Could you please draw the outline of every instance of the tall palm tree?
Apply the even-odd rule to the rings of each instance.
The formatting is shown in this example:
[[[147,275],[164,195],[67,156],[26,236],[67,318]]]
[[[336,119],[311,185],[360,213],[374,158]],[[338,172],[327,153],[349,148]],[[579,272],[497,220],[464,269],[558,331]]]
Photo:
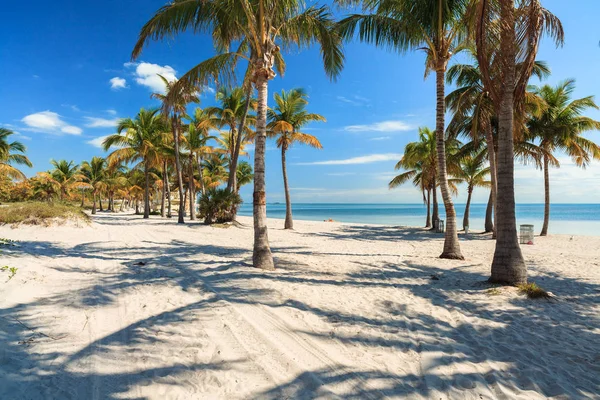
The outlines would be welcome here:
[[[430,179],[431,177],[427,169],[428,168],[427,163],[423,161],[419,161],[408,163],[407,158],[403,157],[395,166],[395,170],[404,169],[408,170],[393,178],[389,183],[389,188],[392,189],[402,185],[408,181],[412,181],[413,185],[419,188],[423,195],[423,202],[427,205],[427,210],[425,227],[428,228],[432,227],[431,216],[431,192],[433,183]],[[439,215],[436,215],[434,219],[439,219]]]
[[[342,44],[331,13],[326,6],[312,6],[305,9],[302,2],[295,0],[277,2],[240,0],[191,0],[172,2],[161,8],[142,29],[132,55],[134,59],[139,56],[144,45],[151,39],[161,39],[189,29],[198,32],[206,32],[211,34],[217,48],[225,51],[201,63],[184,75],[177,84],[183,86],[208,84],[218,78],[223,84],[234,79],[236,65],[241,59],[248,62],[246,73],[247,80],[252,82],[258,93],[256,136],[254,160],[254,191],[253,195],[254,233],[253,266],[269,270],[275,269],[269,244],[266,217],[265,167],[266,121],[268,91],[268,82],[275,77],[275,69],[282,73],[285,67],[280,50],[292,47],[305,48],[315,43],[320,45],[326,73],[332,78],[340,74],[343,64]],[[238,47],[231,51],[233,45]]]
[[[92,188],[92,214],[96,214],[96,199],[99,191],[104,187],[104,183],[106,168],[106,160],[101,157],[94,156],[90,161],[84,161],[81,166],[81,171],[84,177],[84,181],[88,183]]]
[[[213,146],[208,145],[208,141],[218,139],[214,136],[210,135],[211,130],[217,130],[218,124],[213,117],[209,110],[196,108],[193,116],[189,121],[188,129],[185,135],[185,145],[190,152],[190,155],[195,159],[198,170],[200,189],[202,196],[205,192],[205,188],[203,176],[203,167],[204,159],[216,152]]]
[[[114,146],[119,147],[106,158],[109,166],[122,163],[139,162],[134,168],[143,170],[145,179],[144,188],[144,219],[149,218],[150,208],[150,168],[161,166],[162,158],[162,148],[166,138],[166,128],[163,120],[157,110],[147,110],[142,108],[134,119],[126,118],[119,121],[117,127],[117,134],[109,135],[103,142],[103,147],[105,151]]]
[[[162,76],[158,75],[162,80],[166,88],[166,93],[153,93],[152,97],[158,99],[162,104],[162,108],[161,113],[170,123],[174,146],[176,173],[179,192],[179,198],[178,223],[183,224],[184,222],[185,204],[184,197],[182,165],[180,158],[180,143],[182,132],[182,119],[186,114],[186,108],[189,103],[198,103],[199,99],[197,94],[198,89],[195,85],[183,86],[176,86],[175,82],[170,82]]]
[[[32,164],[26,155],[25,157],[26,147],[21,142],[15,141],[9,142],[9,137],[15,134],[14,132],[6,128],[0,128],[0,175],[5,175],[12,179],[22,180],[26,179],[25,175],[18,169],[14,165],[14,164],[32,167]]]
[[[539,42],[544,32],[549,33],[558,44],[562,44],[564,35],[560,21],[547,10],[542,7],[540,0],[515,0],[500,0],[496,2],[480,0],[475,2],[474,15],[475,24],[473,30],[476,42],[478,63],[484,85],[488,90],[496,109],[499,123],[498,137],[497,190],[496,247],[492,264],[490,281],[509,284],[527,283],[527,268],[518,241],[516,224],[514,181],[514,140],[515,128],[521,125],[515,118],[524,119],[524,108],[527,86],[535,64]],[[494,81],[503,83],[495,86]]]
[[[391,1],[383,0],[366,0],[361,3],[366,14],[355,14],[349,16],[339,23],[343,35],[348,38],[353,37],[357,27],[360,40],[404,52],[410,49],[420,49],[426,52],[426,77],[431,70],[436,72],[436,133],[437,167],[438,181],[444,202],[447,220],[444,247],[441,258],[456,259],[464,259],[460,249],[457,231],[455,210],[448,183],[445,144],[445,75],[450,57],[462,49],[467,33],[466,16],[470,0],[402,0]],[[338,0],[342,3],[354,4],[357,0]]]
[[[473,192],[476,187],[489,187],[492,183],[486,179],[490,173],[490,167],[485,166],[485,153],[480,153],[479,155],[474,157],[470,156],[464,157],[460,162],[458,168],[453,169],[452,173],[453,177],[452,181],[455,183],[465,183],[467,186],[467,201],[463,218],[463,230],[466,230],[469,225],[470,206]]]
[[[240,161],[237,166],[237,189],[238,194],[240,188],[245,185],[251,183],[254,178],[252,167],[247,161]]]
[[[60,160],[58,161],[52,160],[50,161],[54,168],[51,172],[52,177],[60,186],[59,199],[63,200],[65,196],[69,196],[70,192],[75,186],[79,182],[83,179],[83,175],[80,173],[79,166],[72,161]]]
[[[293,229],[293,225],[292,212],[287,173],[286,160],[286,151],[295,143],[304,144],[318,149],[322,149],[321,143],[315,136],[298,131],[305,125],[313,121],[326,121],[322,115],[307,112],[305,108],[308,103],[306,92],[302,89],[293,89],[288,92],[282,90],[281,94],[275,93],[274,97],[276,104],[274,108],[267,111],[269,123],[267,127],[269,137],[275,137],[277,147],[281,149],[282,166],[284,185],[286,204],[286,215],[284,229]]]
[[[599,109],[592,96],[572,100],[571,97],[575,88],[575,80],[567,80],[554,87],[547,85],[533,88],[534,93],[545,101],[546,106],[539,116],[534,116],[527,121],[528,136],[534,140],[539,140],[539,146],[543,163],[545,197],[544,220],[540,236],[547,236],[550,212],[550,185],[549,170],[550,166],[559,167],[559,162],[552,154],[557,151],[562,151],[572,158],[577,166],[585,168],[592,159],[600,159],[600,147],[592,141],[580,135],[587,131],[600,129],[600,122],[581,114],[587,109]]]

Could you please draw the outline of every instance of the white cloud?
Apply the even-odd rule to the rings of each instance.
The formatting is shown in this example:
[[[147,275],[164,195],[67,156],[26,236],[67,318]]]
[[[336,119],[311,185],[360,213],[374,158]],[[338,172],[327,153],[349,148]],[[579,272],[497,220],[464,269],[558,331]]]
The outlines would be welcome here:
[[[114,77],[109,80],[109,81],[111,85],[111,89],[116,90],[122,89],[123,88],[127,88],[126,79],[118,77]]]
[[[110,109],[106,110],[107,113],[111,115],[116,115],[117,113],[117,111],[113,109]]]
[[[215,94],[216,92],[216,90],[212,87],[207,85],[203,87],[204,91],[211,94]]]
[[[389,136],[385,136],[383,137],[377,137],[369,139],[369,140],[373,141],[377,141],[388,140],[392,138]]]
[[[348,132],[402,132],[409,131],[415,129],[411,125],[399,120],[391,120],[387,121],[378,122],[366,125],[352,125],[344,127],[344,130]]]
[[[167,81],[171,82],[177,80],[176,75],[176,71],[171,67],[167,65],[163,66],[156,64],[144,62],[138,63],[125,63],[125,67],[135,67],[135,71],[134,74],[136,83],[149,88],[153,91],[163,93],[165,92],[165,86],[163,80],[157,75],[159,74],[164,77]]]
[[[103,141],[105,140],[108,135],[104,135],[106,136],[101,136],[88,141],[86,143],[98,148],[102,149],[103,148],[102,145]]]
[[[363,156],[355,157],[347,159],[337,160],[332,160],[312,162],[302,163],[296,163],[296,165],[342,165],[365,164],[386,161],[398,161],[402,156],[402,154],[392,153],[388,153],[384,154],[375,154]]]
[[[78,127],[68,124],[62,120],[59,114],[49,111],[44,111],[25,116],[21,121],[29,127],[24,130],[33,131],[37,131],[47,133],[59,134],[63,133],[67,134],[78,135],[82,134],[82,129]]]
[[[349,104],[356,106],[364,106],[369,104],[371,100],[367,98],[359,95],[353,95],[349,97],[341,96],[337,96],[336,99],[341,102]]]
[[[325,175],[332,176],[339,176],[337,177],[345,176],[349,176],[356,175],[356,173],[354,172],[340,172],[338,173],[328,173]]]
[[[93,128],[97,128],[101,127],[103,128],[107,127],[114,128],[116,127],[119,120],[119,118],[109,119],[90,117],[86,117],[84,118],[88,121],[85,125],[86,127]]]

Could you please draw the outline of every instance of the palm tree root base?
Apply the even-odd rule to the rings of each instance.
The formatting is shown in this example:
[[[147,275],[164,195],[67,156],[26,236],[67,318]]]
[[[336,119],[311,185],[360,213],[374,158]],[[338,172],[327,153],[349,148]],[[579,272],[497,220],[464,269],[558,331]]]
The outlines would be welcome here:
[[[459,260],[463,260],[465,259],[463,255],[459,253],[449,252],[444,252],[438,257],[442,259]]]

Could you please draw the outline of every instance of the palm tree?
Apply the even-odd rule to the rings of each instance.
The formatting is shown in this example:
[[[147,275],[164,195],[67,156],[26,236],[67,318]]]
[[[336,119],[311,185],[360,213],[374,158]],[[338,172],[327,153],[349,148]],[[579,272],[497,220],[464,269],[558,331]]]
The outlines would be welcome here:
[[[201,193],[203,195],[205,192],[203,165],[205,157],[209,156],[215,153],[215,149],[207,143],[217,137],[209,135],[211,130],[216,130],[218,126],[210,110],[196,108],[194,112],[194,116],[190,119],[187,131],[184,137],[186,146],[190,152],[190,156],[195,160],[197,166]]]
[[[476,41],[478,62],[483,83],[488,90],[498,116],[498,145],[496,219],[496,246],[491,271],[490,281],[515,285],[527,282],[527,270],[518,241],[516,225],[514,182],[514,139],[515,127],[520,126],[519,121],[515,124],[515,115],[524,120],[524,108],[527,86],[535,64],[539,42],[544,32],[549,33],[558,44],[562,44],[564,35],[560,21],[547,10],[542,7],[539,0],[518,0],[516,10],[514,0],[499,0],[499,2],[477,1],[474,11],[475,21],[474,35]],[[502,85],[494,85],[494,82],[502,82]]]
[[[267,127],[269,137],[276,137],[276,146],[281,149],[282,166],[286,205],[286,215],[284,229],[293,229],[292,212],[287,173],[286,162],[286,151],[295,143],[301,143],[318,149],[322,149],[321,143],[315,136],[298,131],[305,125],[313,121],[325,121],[324,117],[320,115],[306,112],[305,108],[308,103],[306,92],[302,89],[293,89],[288,92],[282,90],[281,94],[277,93],[274,96],[276,104],[275,108],[267,111],[269,123]]]
[[[152,110],[146,110],[142,108],[138,113],[134,119],[128,118],[122,119],[118,122],[117,133],[109,136],[103,141],[103,147],[105,151],[114,146],[118,148],[111,153],[107,159],[109,166],[122,163],[140,162],[133,168],[138,168],[143,170],[145,179],[144,190],[144,219],[149,218],[150,208],[150,168],[161,166],[162,158],[162,147],[165,140],[165,125],[163,120],[156,109]]]
[[[96,214],[96,200],[98,191],[102,189],[104,185],[105,172],[106,168],[106,160],[101,157],[94,156],[90,161],[84,161],[81,166],[81,171],[84,177],[84,181],[88,183],[92,188],[92,214]]]
[[[61,196],[62,191],[61,184],[53,177],[51,172],[40,172],[30,180],[32,186],[33,196],[40,199],[48,202],[52,202],[55,196]]]
[[[458,168],[453,169],[452,173],[453,177],[452,181],[455,183],[465,183],[467,186],[467,201],[463,218],[463,230],[466,230],[469,225],[469,218],[472,195],[475,187],[489,187],[492,182],[485,180],[490,173],[490,167],[485,167],[485,153],[480,153],[479,155],[474,157],[470,156],[464,157],[460,162]]]
[[[72,161],[60,160],[58,161],[52,160],[50,161],[54,168],[51,172],[52,177],[60,186],[59,199],[63,200],[65,196],[69,195],[72,188],[83,179],[83,175],[80,174],[79,166]]]
[[[325,70],[329,77],[334,78],[340,73],[344,60],[341,39],[335,26],[332,14],[326,6],[313,6],[303,10],[303,4],[297,0],[277,2],[237,0],[174,1],[162,7],[142,29],[132,55],[134,59],[139,56],[145,44],[151,39],[161,39],[189,29],[199,32],[210,32],[217,48],[226,51],[199,64],[184,75],[176,84],[183,86],[204,85],[218,79],[225,84],[235,78],[235,66],[241,60],[247,60],[246,80],[252,82],[258,93],[256,136],[254,160],[254,233],[253,266],[269,270],[275,269],[269,244],[266,220],[265,164],[266,122],[268,91],[268,82],[275,77],[275,68],[281,73],[285,70],[280,48],[305,48],[315,43],[320,44]],[[229,51],[234,43],[238,48]]]
[[[592,158],[600,160],[600,147],[592,141],[581,136],[581,134],[587,131],[600,129],[600,122],[581,115],[588,108],[599,109],[592,96],[571,100],[572,93],[575,89],[575,80],[567,80],[554,87],[547,85],[533,88],[533,92],[545,101],[546,105],[540,116],[534,116],[528,120],[527,125],[528,136],[532,139],[539,140],[539,146],[543,163],[545,197],[544,222],[540,236],[547,236],[550,210],[549,166],[560,167],[559,161],[552,154],[559,150],[564,152],[571,157],[577,166],[584,168],[588,165]]]
[[[25,175],[20,170],[13,166],[13,164],[24,165],[32,168],[32,164],[26,155],[24,155],[26,148],[21,142],[16,141],[10,142],[8,141],[10,136],[16,134],[12,131],[5,128],[0,128],[0,175],[8,176],[10,178],[20,180],[26,179]]]
[[[236,186],[237,192],[235,193],[239,193],[239,189],[243,186],[252,182],[254,178],[254,175],[252,170],[252,166],[246,161],[240,161],[237,166],[237,178],[236,176],[237,184],[237,188]]]
[[[462,49],[467,32],[465,18],[470,0],[402,0],[391,1],[379,0],[365,0],[362,7],[367,14],[352,14],[340,22],[340,28],[345,38],[352,38],[357,27],[360,40],[404,52],[410,49],[420,49],[426,52],[426,77],[431,70],[436,72],[436,139],[438,185],[440,186],[445,207],[447,220],[444,247],[441,258],[456,259],[464,259],[460,249],[456,224],[456,214],[448,183],[445,147],[445,76],[448,63],[451,57]],[[355,0],[340,0],[341,3],[355,3]]]
[[[423,161],[418,161],[408,164],[407,162],[407,158],[403,157],[395,166],[395,170],[404,169],[409,169],[395,177],[389,182],[389,188],[392,189],[402,185],[408,181],[412,181],[413,185],[419,188],[423,195],[423,202],[427,205],[427,210],[425,227],[428,228],[432,227],[431,218],[431,190],[433,183],[429,180],[430,174],[428,174],[427,163]],[[439,219],[439,215],[435,215],[434,219]]]
[[[199,99],[197,93],[198,89],[195,85],[185,86],[177,86],[162,76],[158,75],[164,83],[166,88],[166,94],[158,93],[153,93],[152,97],[157,99],[162,102],[162,113],[164,117],[170,121],[174,147],[176,172],[179,192],[179,198],[178,223],[183,224],[184,220],[185,207],[182,168],[180,157],[180,141],[182,133],[182,123],[181,119],[186,115],[186,108],[189,103],[198,103]]]
[[[228,177],[227,164],[227,160],[222,154],[216,153],[211,156],[205,159],[203,163],[203,173],[206,185],[206,189],[214,189],[227,181]]]

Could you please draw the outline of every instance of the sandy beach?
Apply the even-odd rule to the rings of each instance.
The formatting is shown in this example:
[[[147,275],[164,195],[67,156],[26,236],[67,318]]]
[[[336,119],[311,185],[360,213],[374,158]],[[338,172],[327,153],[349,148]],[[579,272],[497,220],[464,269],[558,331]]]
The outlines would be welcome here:
[[[466,261],[438,260],[444,238],[417,228],[296,221],[294,231],[284,231],[282,220],[269,220],[270,241],[278,270],[267,273],[250,267],[253,231],[250,217],[238,218],[243,226],[224,229],[192,223],[177,227],[176,220],[142,219],[138,216],[100,213],[89,227],[0,227],[0,237],[18,240],[17,246],[2,246],[1,264],[19,268],[15,277],[6,282],[8,273],[0,273],[0,399],[330,399],[409,398],[446,399],[485,399],[600,398],[600,237],[549,236],[523,248],[531,280],[556,295],[556,300],[530,300],[511,288],[494,288],[487,283],[494,242],[484,235],[460,236]]]

